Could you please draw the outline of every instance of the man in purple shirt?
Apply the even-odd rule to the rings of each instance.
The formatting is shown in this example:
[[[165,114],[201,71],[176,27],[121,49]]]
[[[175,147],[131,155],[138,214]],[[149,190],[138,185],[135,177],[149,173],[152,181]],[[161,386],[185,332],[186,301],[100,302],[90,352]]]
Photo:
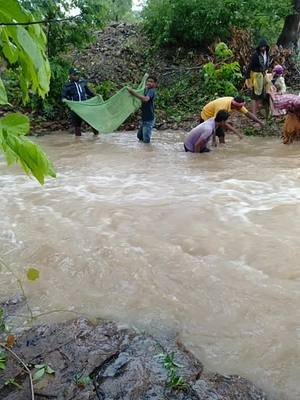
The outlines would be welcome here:
[[[210,150],[207,146],[211,138],[212,138],[214,144],[216,145],[215,135],[218,127],[224,128],[227,120],[229,117],[229,113],[224,110],[220,110],[217,114],[215,118],[211,118],[200,124],[194,128],[192,130],[185,139],[184,144],[185,151],[188,152],[198,153],[209,152]]]

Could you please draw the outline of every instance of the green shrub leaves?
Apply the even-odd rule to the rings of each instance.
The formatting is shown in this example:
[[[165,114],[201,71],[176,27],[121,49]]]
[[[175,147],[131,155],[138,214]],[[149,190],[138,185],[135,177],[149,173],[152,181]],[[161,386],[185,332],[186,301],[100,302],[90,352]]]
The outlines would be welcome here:
[[[34,92],[38,93],[41,97],[45,96],[49,89],[50,71],[50,67],[45,53],[46,39],[45,35],[42,29],[39,25],[33,25],[26,27],[15,25],[10,26],[0,26],[0,32],[1,44],[3,55],[10,64],[18,63],[21,67],[20,74],[21,87],[23,92],[23,101],[25,102],[29,100],[28,91],[29,87]],[[34,19],[31,13],[22,8],[17,0],[0,0],[0,17],[1,21],[10,23],[14,21],[23,22],[32,22]]]
[[[8,165],[18,162],[27,174],[31,174],[38,180],[40,184],[44,184],[44,178],[47,176],[55,177],[56,175],[52,164],[40,147],[28,139],[24,135],[29,131],[29,122],[26,116],[17,113],[15,114],[11,114],[5,117],[0,120],[0,149],[5,155]]]
[[[193,47],[207,45],[211,43],[218,38],[225,40],[230,37],[230,27],[237,26],[243,29],[251,29],[255,35],[262,35],[276,40],[282,27],[284,18],[291,12],[292,1],[287,1],[279,2],[275,0],[270,0],[266,2],[254,0],[148,0],[143,13],[146,30],[154,41],[160,46],[167,44]]]
[[[20,86],[22,90],[24,103],[29,100],[29,91],[36,93],[43,98],[49,90],[50,72],[50,68],[48,60],[45,53],[46,39],[45,35],[42,29],[39,25],[30,25],[25,27],[20,25],[0,26],[0,50],[2,50],[2,55],[10,65],[14,67],[19,73]],[[14,113],[6,116],[0,120],[0,149],[4,154],[9,165],[15,162],[19,163],[27,174],[32,174],[42,185],[46,176],[55,177],[55,172],[53,166],[39,146],[29,140],[25,136],[29,131],[29,121],[27,117],[18,113]],[[5,23],[18,22],[24,23],[34,21],[32,14],[24,9],[17,0],[0,0],[0,20]],[[0,78],[0,104],[7,105],[8,101],[6,91],[2,81]]]

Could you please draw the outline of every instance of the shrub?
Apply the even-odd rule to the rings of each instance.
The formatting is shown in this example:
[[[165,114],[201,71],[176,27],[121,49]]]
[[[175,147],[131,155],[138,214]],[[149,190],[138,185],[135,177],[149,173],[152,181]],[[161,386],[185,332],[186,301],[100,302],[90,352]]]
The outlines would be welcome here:
[[[201,109],[206,102],[206,97],[201,95],[204,93],[202,89],[203,85],[201,74],[197,71],[189,71],[181,74],[174,72],[168,83],[160,82],[156,104],[158,115],[162,112],[164,118],[178,122],[184,117],[190,117]]]
[[[269,39],[274,39],[274,36],[282,29],[284,17],[291,12],[291,1],[283,2],[272,0],[265,2],[258,0],[213,0],[148,0],[148,1],[143,13],[145,27],[149,35],[159,46],[173,44],[191,47],[206,45],[218,38],[224,40],[228,39],[231,35],[230,30],[232,26],[237,26],[241,28],[251,28],[256,36],[264,35]]]
[[[214,54],[215,56],[215,61],[207,63],[203,66],[202,75],[203,73],[203,91],[205,92],[210,96],[234,96],[239,92],[237,87],[242,80],[242,76],[240,66],[238,62],[233,60],[233,53],[227,46],[225,43],[221,42],[216,46]]]
[[[104,80],[98,85],[94,87],[92,86],[94,85],[90,85],[92,90],[94,90],[95,93],[101,94],[104,100],[106,100],[109,98],[113,95],[114,95],[117,90],[116,83],[110,80]]]

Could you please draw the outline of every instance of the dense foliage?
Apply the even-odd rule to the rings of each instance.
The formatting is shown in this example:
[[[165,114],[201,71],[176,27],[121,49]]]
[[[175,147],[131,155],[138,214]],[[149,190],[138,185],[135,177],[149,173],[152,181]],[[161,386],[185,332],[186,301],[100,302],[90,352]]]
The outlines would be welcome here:
[[[47,34],[48,46],[48,57],[56,57],[61,53],[67,51],[70,47],[81,48],[93,41],[95,32],[105,26],[109,21],[114,20],[118,21],[127,13],[131,10],[132,4],[132,0],[59,0],[55,1],[41,0],[21,0],[21,3],[32,12],[37,19],[44,20],[52,20],[53,22],[45,25],[45,30]]]
[[[215,96],[234,96],[238,94],[238,86],[242,79],[241,69],[239,63],[235,61],[232,52],[225,43],[221,42],[216,47],[214,52],[215,60],[205,64],[203,67],[203,89],[208,95]]]
[[[52,20],[52,22],[43,26],[45,32],[47,36],[48,46],[48,56],[52,57],[64,52],[73,46],[81,48],[93,39],[95,30],[99,29],[105,25],[108,19],[108,11],[105,0],[60,0],[56,1],[40,0],[21,0],[22,5],[30,10],[37,20]],[[77,15],[70,15],[71,12]],[[61,23],[57,21],[62,20]]]
[[[213,51],[210,61],[195,69],[187,67],[185,70],[176,72],[172,75],[170,75],[168,81],[160,82],[159,95],[156,101],[158,112],[163,111],[161,117],[171,121],[181,122],[182,118],[189,117],[200,111],[205,104],[218,96],[234,96],[238,94],[243,80],[239,63],[235,60],[232,52],[224,42],[219,42]]]
[[[50,68],[45,52],[46,39],[43,31],[39,25],[31,25],[27,26],[17,25],[0,26],[0,57],[3,59],[17,71],[18,76],[23,95],[23,101],[26,102],[29,98],[29,90],[38,94],[39,96],[44,97],[49,90]],[[0,120],[0,151],[4,154],[9,165],[15,162],[19,162],[27,174],[31,172],[40,183],[44,183],[44,176],[56,176],[51,163],[41,149],[35,144],[25,137],[29,130],[29,121],[27,117],[17,113],[7,115]],[[17,0],[11,0],[8,2],[4,0],[0,0],[0,17],[1,21],[9,23],[16,21],[25,23],[34,21],[33,16],[28,12],[22,8]],[[1,78],[0,80],[0,104],[7,105],[8,101],[6,90]]]
[[[284,17],[290,13],[292,6],[292,1],[279,2],[275,0],[270,0],[266,3],[258,0],[149,0],[143,14],[147,32],[158,45],[172,44],[182,45],[190,47],[197,46],[206,45],[218,38],[224,40],[230,37],[230,28],[233,26],[252,29],[256,36],[264,35],[275,42],[283,25]]]
[[[51,77],[49,94],[43,101],[37,96],[32,96],[30,105],[33,110],[47,119],[53,120],[58,119],[63,117],[65,110],[61,102],[61,88],[68,78],[68,69],[72,64],[72,60],[65,55],[74,48],[79,49],[83,48],[95,39],[95,33],[101,29],[111,21],[120,20],[131,11],[132,4],[132,0],[59,0],[55,1],[41,0],[21,0],[21,3],[34,14],[36,19],[49,21],[52,20],[53,22],[41,25],[47,37],[47,51],[51,68]]]
[[[18,64],[21,68],[18,70],[20,83],[23,95],[24,101],[28,101],[28,93],[29,89],[43,97],[49,90],[50,67],[44,51],[46,40],[45,34],[39,25],[32,25],[25,27],[20,25],[12,26],[0,26],[1,48],[2,58],[6,59],[10,65]],[[0,0],[0,16],[2,22],[11,22],[16,20],[22,23],[26,22],[33,21],[32,15],[25,12],[16,0],[8,2],[4,0]],[[6,103],[3,100],[2,104]]]
[[[132,0],[108,0],[106,1],[109,12],[110,19],[114,21],[119,21],[125,16],[129,13],[131,13],[132,7]]]

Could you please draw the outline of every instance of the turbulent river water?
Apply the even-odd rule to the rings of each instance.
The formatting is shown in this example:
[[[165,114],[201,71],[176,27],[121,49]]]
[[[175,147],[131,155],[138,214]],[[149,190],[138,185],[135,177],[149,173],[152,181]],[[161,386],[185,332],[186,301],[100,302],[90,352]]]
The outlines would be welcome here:
[[[300,214],[300,143],[285,147],[277,139],[247,138],[241,141],[232,138],[225,147],[203,155],[186,154],[182,148],[183,132],[156,132],[151,146],[136,143],[135,133],[119,133],[95,139],[88,135],[79,140],[68,134],[45,136],[36,139],[56,165],[58,177],[42,187],[22,174],[17,167],[8,169],[2,158],[0,162],[1,212],[1,256],[22,278],[28,265],[40,269],[40,280],[23,283],[33,310],[70,309],[90,315],[125,321],[141,329],[177,331],[185,343],[209,369],[228,374],[239,374],[252,380],[276,399],[300,399],[300,270],[299,266],[300,232],[298,225]],[[8,297],[18,291],[12,276],[1,270],[0,298]],[[60,317],[50,314],[48,320]]]

